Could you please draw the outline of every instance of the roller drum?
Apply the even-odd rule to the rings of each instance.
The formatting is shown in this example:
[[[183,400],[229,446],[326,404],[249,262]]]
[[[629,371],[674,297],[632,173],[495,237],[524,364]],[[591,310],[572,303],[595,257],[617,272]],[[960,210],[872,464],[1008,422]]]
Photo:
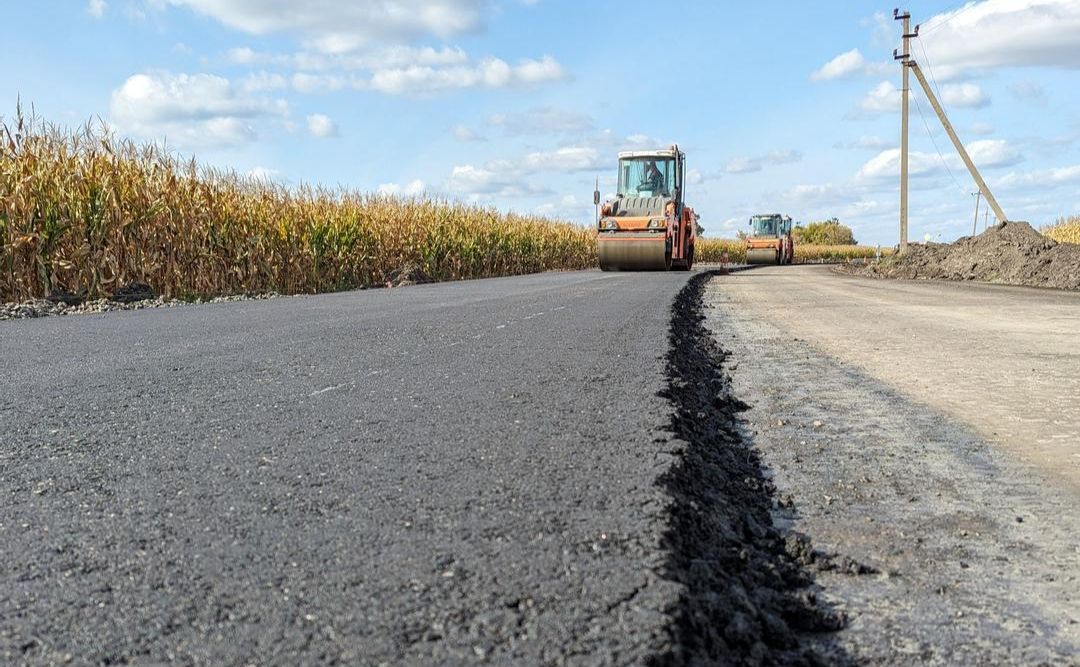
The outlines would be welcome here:
[[[656,236],[646,239],[619,236],[598,239],[598,249],[600,268],[605,271],[621,270],[629,271],[669,270],[671,266],[671,259],[664,237]]]
[[[752,248],[747,250],[746,255],[746,263],[752,265],[779,264],[779,256],[778,251],[774,248]]]

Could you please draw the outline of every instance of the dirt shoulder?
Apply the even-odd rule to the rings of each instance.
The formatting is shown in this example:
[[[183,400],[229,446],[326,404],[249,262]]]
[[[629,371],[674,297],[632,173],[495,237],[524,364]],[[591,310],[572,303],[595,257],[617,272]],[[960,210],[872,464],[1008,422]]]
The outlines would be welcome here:
[[[959,368],[978,368],[982,362],[950,349],[949,340],[959,339],[969,351],[982,349],[972,327],[938,316],[948,334],[933,337],[924,322],[940,310],[960,312],[974,307],[939,294],[937,304],[923,303],[906,291],[896,297],[899,306],[880,294],[875,307],[853,285],[906,286],[846,278],[817,269],[784,267],[713,279],[706,297],[708,324],[732,358],[733,393],[752,405],[744,415],[747,432],[772,472],[781,502],[775,518],[781,525],[810,536],[815,548],[832,558],[806,557],[818,564],[827,602],[849,615],[849,626],[824,642],[860,664],[1071,664],[1080,649],[1080,526],[1077,491],[1034,459],[1026,462],[942,409],[948,391],[933,373],[918,374],[953,357]],[[1026,315],[1033,339],[1055,337],[1033,313],[1021,313],[987,342],[1001,362],[986,371],[1008,379],[1011,363],[1047,352],[1015,348],[1032,342],[1007,342]],[[1006,394],[1019,397],[1014,413],[1032,409],[1040,383],[1013,378],[1012,390],[965,380],[969,400],[992,406]],[[907,378],[921,378],[922,387],[900,387],[882,368],[900,369]],[[974,301],[1000,298],[975,289]],[[969,311],[972,321],[1001,322]],[[867,358],[880,359],[881,367],[863,364]]]

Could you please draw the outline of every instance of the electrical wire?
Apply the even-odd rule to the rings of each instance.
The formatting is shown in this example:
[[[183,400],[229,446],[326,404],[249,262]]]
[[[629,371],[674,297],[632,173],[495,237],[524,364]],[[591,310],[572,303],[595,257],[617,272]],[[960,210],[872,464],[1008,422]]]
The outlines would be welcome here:
[[[947,18],[939,22],[932,25],[921,32],[928,33],[938,29],[957,17],[965,13],[969,10],[979,5],[979,2],[975,1],[966,4],[958,10],[953,10],[954,12]]]
[[[925,127],[928,135],[942,163],[950,177],[956,186],[958,190],[966,194],[967,192],[960,184],[948,164],[939,148],[930,128],[917,97],[913,94],[911,98],[915,101],[917,109]]]
[[[948,110],[946,106],[944,97],[938,84],[934,71],[923,42],[920,38],[916,40],[924,57],[924,61],[930,74],[939,102],[947,114]]]

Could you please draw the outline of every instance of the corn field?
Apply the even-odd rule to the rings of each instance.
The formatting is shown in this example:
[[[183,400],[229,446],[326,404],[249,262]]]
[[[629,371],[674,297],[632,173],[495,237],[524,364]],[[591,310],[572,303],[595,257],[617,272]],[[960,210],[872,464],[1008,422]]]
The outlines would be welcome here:
[[[1072,216],[1067,218],[1063,217],[1059,218],[1055,223],[1043,229],[1043,233],[1058,242],[1080,244],[1080,216]]]
[[[876,257],[877,248],[870,246],[840,245],[809,245],[796,243],[795,248],[795,263],[836,262]],[[745,262],[745,242],[737,239],[720,239],[698,238],[695,248],[695,261],[703,263],[720,263],[725,252],[729,262],[737,264]],[[882,257],[893,254],[893,248],[881,248]]]
[[[105,297],[127,283],[146,283],[161,295],[182,298],[254,292],[311,293],[384,283],[394,271],[413,266],[434,280],[464,279],[596,266],[594,231],[573,225],[421,197],[407,199],[303,186],[292,188],[200,167],[155,145],[137,145],[91,125],[69,131],[23,115],[20,109],[14,119],[0,122],[0,302],[40,297],[59,291]]]

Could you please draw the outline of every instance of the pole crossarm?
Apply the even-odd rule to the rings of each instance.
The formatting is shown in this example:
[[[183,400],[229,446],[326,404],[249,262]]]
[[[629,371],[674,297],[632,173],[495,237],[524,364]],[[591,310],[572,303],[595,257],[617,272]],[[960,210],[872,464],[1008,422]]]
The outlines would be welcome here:
[[[903,66],[911,68],[953,144],[970,173],[998,220],[1003,222],[1008,220],[1003,211],[992,194],[956,133],[918,64],[914,59],[909,59]]]

